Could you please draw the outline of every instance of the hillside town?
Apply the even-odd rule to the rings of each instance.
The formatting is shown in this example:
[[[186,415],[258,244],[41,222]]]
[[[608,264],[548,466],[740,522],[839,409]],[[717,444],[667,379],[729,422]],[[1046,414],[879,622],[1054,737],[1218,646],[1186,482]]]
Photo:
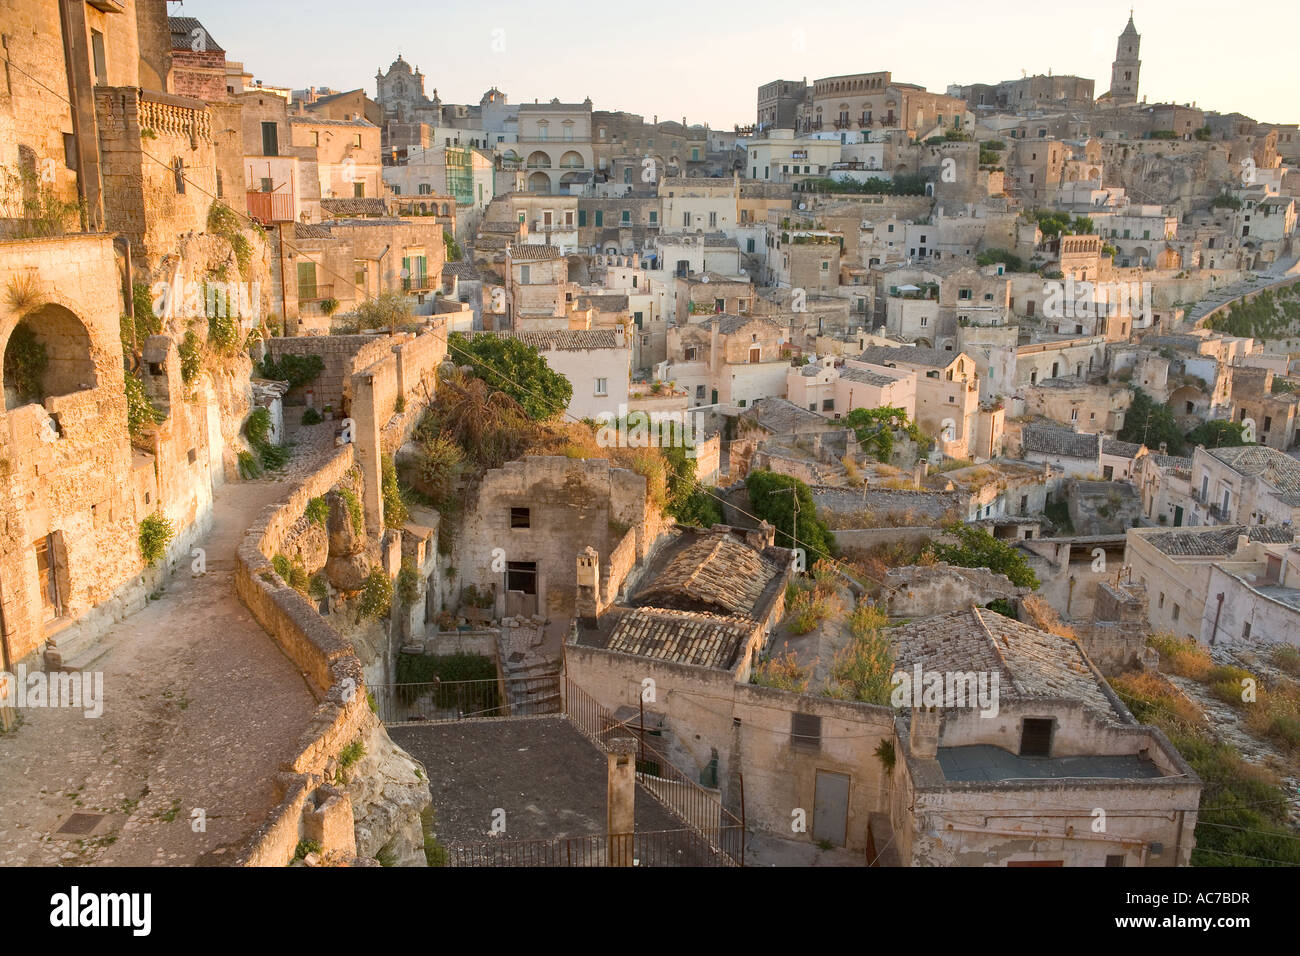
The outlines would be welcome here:
[[[619,85],[594,75],[581,102],[491,85],[475,103],[444,101],[434,51],[393,29],[394,58],[342,91],[264,63],[246,70],[239,37],[210,33],[203,3],[156,0],[8,0],[0,15],[0,344],[0,866],[1220,867],[1300,865],[1300,124],[1223,111],[1250,103],[1147,102],[1141,51],[1166,42],[1157,23],[1117,22],[1111,76],[1007,75],[991,45],[987,72],[933,91],[891,74],[887,48],[862,53],[862,73],[808,79],[815,56],[762,57],[766,76],[730,127],[620,110]]]

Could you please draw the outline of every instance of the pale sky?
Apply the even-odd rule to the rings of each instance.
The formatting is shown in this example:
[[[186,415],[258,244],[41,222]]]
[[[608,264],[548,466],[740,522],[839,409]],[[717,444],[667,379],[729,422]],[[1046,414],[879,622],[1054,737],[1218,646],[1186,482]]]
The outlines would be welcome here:
[[[757,86],[770,80],[889,70],[896,80],[943,92],[950,83],[996,82],[1037,73],[1075,74],[1094,79],[1097,96],[1107,90],[1117,39],[1129,17],[1129,3],[1106,1],[1075,5],[1023,0],[986,4],[955,0],[890,5],[851,0],[704,0],[698,3],[593,4],[588,0],[480,0],[470,3],[399,0],[312,0],[308,3],[259,0],[191,0],[168,3],[171,14],[197,17],[232,58],[269,86],[363,88],[374,97],[376,69],[386,69],[399,52],[426,74],[426,93],[436,88],[444,103],[475,103],[494,84],[514,103],[591,98],[595,107],[727,128],[755,121]],[[1277,0],[1235,8],[1206,0],[1147,0],[1135,7],[1134,20],[1142,39],[1140,92],[1148,101],[1189,103],[1220,112],[1241,112],[1265,122],[1300,122],[1300,65],[1291,57],[1300,26],[1300,2]]]

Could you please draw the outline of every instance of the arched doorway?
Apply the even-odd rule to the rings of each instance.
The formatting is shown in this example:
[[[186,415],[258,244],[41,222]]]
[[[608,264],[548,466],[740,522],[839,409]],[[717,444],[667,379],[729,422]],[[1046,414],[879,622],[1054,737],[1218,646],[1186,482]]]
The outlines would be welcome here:
[[[550,179],[549,175],[543,172],[534,172],[529,177],[528,184],[528,188],[530,192],[550,193]]]
[[[16,324],[5,340],[2,381],[6,410],[29,404],[43,404],[47,398],[92,389],[99,384],[91,349],[90,335],[80,320],[70,311],[60,305],[48,304],[28,314]]]

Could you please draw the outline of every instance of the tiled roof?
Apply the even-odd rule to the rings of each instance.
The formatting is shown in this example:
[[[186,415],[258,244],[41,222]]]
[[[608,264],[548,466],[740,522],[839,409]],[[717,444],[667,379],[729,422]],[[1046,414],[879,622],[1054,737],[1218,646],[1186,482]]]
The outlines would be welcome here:
[[[801,427],[824,427],[827,423],[827,419],[816,413],[805,409],[785,399],[772,397],[755,400],[749,408],[742,412],[741,417],[756,423],[775,434],[793,434]]]
[[[1050,455],[1086,459],[1097,459],[1099,454],[1100,438],[1099,434],[1079,433],[1065,426],[1044,422],[1036,422],[1025,425],[1022,430],[1022,446],[1024,451]]]
[[[320,203],[322,211],[338,217],[365,216],[383,216],[387,214],[387,203],[382,197],[349,197],[345,198],[322,199]]]
[[[299,239],[330,239],[334,237],[328,226],[317,224],[308,224],[300,223],[295,226],[295,236]]]
[[[886,365],[900,362],[912,365],[943,369],[952,363],[960,353],[942,350],[912,346],[902,347],[870,346],[858,356],[858,360],[869,364]]]
[[[1177,470],[1186,470],[1190,471],[1192,464],[1192,459],[1188,457],[1174,456],[1156,453],[1148,456],[1156,466],[1163,468],[1171,468]]]
[[[609,349],[620,348],[617,342],[616,330],[608,328],[579,330],[573,329],[542,331],[506,331],[494,333],[502,337],[514,338],[542,351],[576,351],[594,349]]]
[[[1137,458],[1143,446],[1139,444],[1120,441],[1116,439],[1103,439],[1102,446],[1103,454],[1127,458]]]
[[[652,582],[635,597],[636,603],[701,610],[707,608],[716,613],[748,616],[752,614],[770,580],[780,572],[777,566],[756,550],[727,532],[703,534],[699,539],[681,550]]]
[[[1268,446],[1254,445],[1211,449],[1207,452],[1242,475],[1257,476],[1284,496],[1300,495],[1300,461]]]
[[[517,261],[532,261],[556,259],[561,257],[559,249],[551,245],[533,244],[515,244],[510,247],[511,258]]]
[[[444,263],[441,274],[444,276],[457,276],[463,279],[476,281],[481,279],[478,269],[472,262],[464,261],[454,261]]]
[[[747,635],[755,626],[753,621],[704,613],[653,608],[637,608],[623,613],[614,627],[605,646],[610,650],[656,659],[717,668],[729,668]]]
[[[289,120],[291,124],[314,126],[325,125],[334,126],[377,128],[375,125],[364,119],[341,120],[312,115],[290,115]]]
[[[1171,556],[1208,557],[1231,555],[1235,553],[1239,536],[1246,533],[1252,541],[1277,544],[1290,543],[1294,538],[1295,528],[1283,525],[1236,525],[1232,526],[1217,526],[1207,530],[1185,529],[1165,531],[1142,535],[1142,539],[1163,553]]]
[[[999,697],[1003,702],[1039,698],[1065,698],[1080,701],[1106,719],[1117,721],[1124,717],[1103,691],[1100,683],[1075,642],[1034,628],[990,610],[973,607],[919,620],[890,631],[895,643],[895,669],[910,673],[918,663],[924,671],[999,674]]]
[[[168,23],[171,36],[171,47],[174,51],[224,53],[224,49],[218,45],[207,30],[197,18],[189,17],[168,17]],[[194,51],[195,40],[203,39],[203,49],[199,51]],[[202,34],[196,34],[194,30],[202,30]]]
[[[898,379],[871,370],[858,368],[853,366],[846,365],[838,370],[841,379],[881,387],[897,384]]]
[[[714,322],[716,320],[720,334],[732,334],[752,322],[760,322],[776,329],[783,329],[787,327],[773,319],[763,316],[724,314],[716,315]]]

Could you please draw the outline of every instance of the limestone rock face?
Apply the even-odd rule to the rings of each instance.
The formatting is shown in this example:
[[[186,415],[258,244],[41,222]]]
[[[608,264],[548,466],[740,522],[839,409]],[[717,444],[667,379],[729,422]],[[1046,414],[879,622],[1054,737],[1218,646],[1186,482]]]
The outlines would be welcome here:
[[[420,763],[395,744],[388,736],[378,718],[374,717],[362,734],[365,756],[349,770],[349,781],[344,788],[352,804],[358,857],[374,857],[382,850],[390,853],[398,866],[425,866],[423,815],[433,803],[426,773]]]
[[[341,591],[353,592],[361,589],[370,570],[372,560],[367,548],[367,542],[364,532],[358,533],[353,523],[344,497],[336,492],[331,492],[326,499],[329,505],[328,532],[328,559],[325,564],[325,572],[332,586]]]

